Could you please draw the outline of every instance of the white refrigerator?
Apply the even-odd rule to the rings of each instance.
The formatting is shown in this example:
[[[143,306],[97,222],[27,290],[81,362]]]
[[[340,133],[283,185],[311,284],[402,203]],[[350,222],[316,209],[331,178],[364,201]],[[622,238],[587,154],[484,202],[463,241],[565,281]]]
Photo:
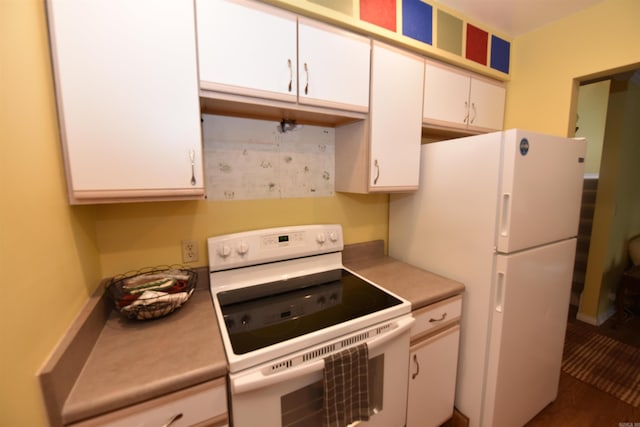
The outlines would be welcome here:
[[[421,147],[421,165],[419,189],[416,193],[392,195],[390,199],[389,255],[406,262],[464,283],[466,290],[464,294],[455,404],[458,409],[469,418],[471,427],[512,427],[525,424],[557,396],[571,286],[583,182],[586,141],[552,136],[519,130],[510,130],[426,144]]]

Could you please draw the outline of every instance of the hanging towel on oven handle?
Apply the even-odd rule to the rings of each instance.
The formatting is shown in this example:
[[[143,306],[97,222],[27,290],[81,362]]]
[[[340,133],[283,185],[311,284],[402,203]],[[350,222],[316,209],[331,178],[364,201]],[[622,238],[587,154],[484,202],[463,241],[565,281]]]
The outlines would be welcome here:
[[[370,407],[369,400],[368,347],[365,343],[328,356],[324,358],[325,365],[323,375],[323,388],[324,392],[323,409],[323,425],[329,427],[343,427],[356,421],[365,421],[369,419],[369,411]]]

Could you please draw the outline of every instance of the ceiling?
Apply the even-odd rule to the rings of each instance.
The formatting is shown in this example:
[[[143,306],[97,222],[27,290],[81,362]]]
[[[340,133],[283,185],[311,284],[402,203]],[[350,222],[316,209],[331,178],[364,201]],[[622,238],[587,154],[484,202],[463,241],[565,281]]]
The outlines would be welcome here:
[[[438,0],[438,3],[464,15],[474,20],[508,36],[516,37],[536,29],[598,3],[604,0]]]

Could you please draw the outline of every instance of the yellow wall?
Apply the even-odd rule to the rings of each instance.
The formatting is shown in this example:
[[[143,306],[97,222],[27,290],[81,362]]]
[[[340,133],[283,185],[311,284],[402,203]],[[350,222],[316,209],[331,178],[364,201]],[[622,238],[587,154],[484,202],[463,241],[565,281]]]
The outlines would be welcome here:
[[[505,123],[506,128],[516,127],[565,136],[573,136],[577,110],[577,81],[609,75],[619,71],[640,68],[640,50],[637,43],[640,38],[640,28],[637,24],[637,18],[640,14],[640,0],[606,0],[576,14],[518,38],[513,42],[511,80],[508,84]],[[608,270],[608,266],[588,270],[579,314],[582,318],[594,321],[608,308],[606,290],[601,293],[600,284]],[[591,250],[605,254],[609,249],[608,229],[602,228],[601,235],[593,234]],[[596,212],[605,199],[598,196]]]
[[[636,0],[606,0],[578,13],[515,39],[512,46],[511,79],[508,83],[505,128],[517,127],[564,136],[573,135],[577,106],[576,86],[575,79],[613,74],[609,70],[638,68],[640,64],[640,49],[637,44],[640,39],[640,28],[637,24],[637,19],[640,14],[640,2]]]
[[[106,205],[97,207],[97,238],[104,275],[108,276],[134,269],[166,263],[181,263],[180,240],[185,239],[197,239],[199,248],[199,261],[193,265],[207,265],[206,237],[258,228],[315,223],[338,223],[343,225],[345,244],[387,238],[388,195],[353,195],[340,193],[333,197],[302,199],[262,200],[258,201],[182,202],[148,203],[125,205]]]
[[[0,292],[2,303],[0,314],[0,426],[44,426],[45,420],[36,378],[36,372],[88,297],[100,276],[98,251],[95,235],[95,211],[94,207],[72,208],[68,207],[58,136],[55,105],[49,61],[43,0],[1,0],[0,5],[0,198],[1,202],[0,215]]]
[[[59,143],[55,102],[50,64],[44,0],[0,0],[0,195],[2,202],[0,213],[0,263],[2,274],[0,286],[4,309],[0,310],[0,426],[41,426],[46,424],[36,373],[102,277],[150,265],[181,262],[180,239],[197,239],[200,247],[200,266],[207,263],[204,239],[210,235],[279,225],[330,222],[343,224],[346,243],[387,238],[388,195],[361,196],[340,194],[329,198],[234,202],[176,202],[70,207],[67,203],[65,182]]]
[[[576,136],[586,138],[588,142],[585,166],[585,174],[598,174],[600,170],[600,166],[604,137],[610,84],[610,80],[604,80],[602,81],[582,86],[579,87],[578,105],[577,109],[578,117]]]
[[[0,265],[3,276],[0,286],[4,304],[0,314],[2,349],[0,353],[0,426],[43,426],[45,418],[35,374],[101,277],[144,265],[180,262],[179,241],[185,238],[198,239],[200,248],[200,265],[207,263],[203,240],[209,235],[249,228],[308,222],[338,222],[344,224],[346,243],[387,237],[387,197],[342,195],[321,199],[298,199],[282,201],[158,203],[70,208],[66,203],[65,186],[59,144],[43,0],[1,0],[0,5],[0,193],[2,204],[0,211]],[[512,76],[507,103],[507,125],[566,135],[572,103],[572,78],[640,61],[640,52],[636,45],[640,32],[634,21],[640,14],[640,3],[636,0],[608,0],[588,11],[516,40],[512,52]]]

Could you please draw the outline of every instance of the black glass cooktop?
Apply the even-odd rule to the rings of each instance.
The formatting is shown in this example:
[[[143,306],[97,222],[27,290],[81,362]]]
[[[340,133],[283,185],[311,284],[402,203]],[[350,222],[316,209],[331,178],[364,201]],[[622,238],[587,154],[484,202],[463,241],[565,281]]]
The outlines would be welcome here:
[[[343,269],[339,269],[255,286],[220,292],[217,296],[234,353],[243,354],[353,319],[400,304],[400,300]]]

